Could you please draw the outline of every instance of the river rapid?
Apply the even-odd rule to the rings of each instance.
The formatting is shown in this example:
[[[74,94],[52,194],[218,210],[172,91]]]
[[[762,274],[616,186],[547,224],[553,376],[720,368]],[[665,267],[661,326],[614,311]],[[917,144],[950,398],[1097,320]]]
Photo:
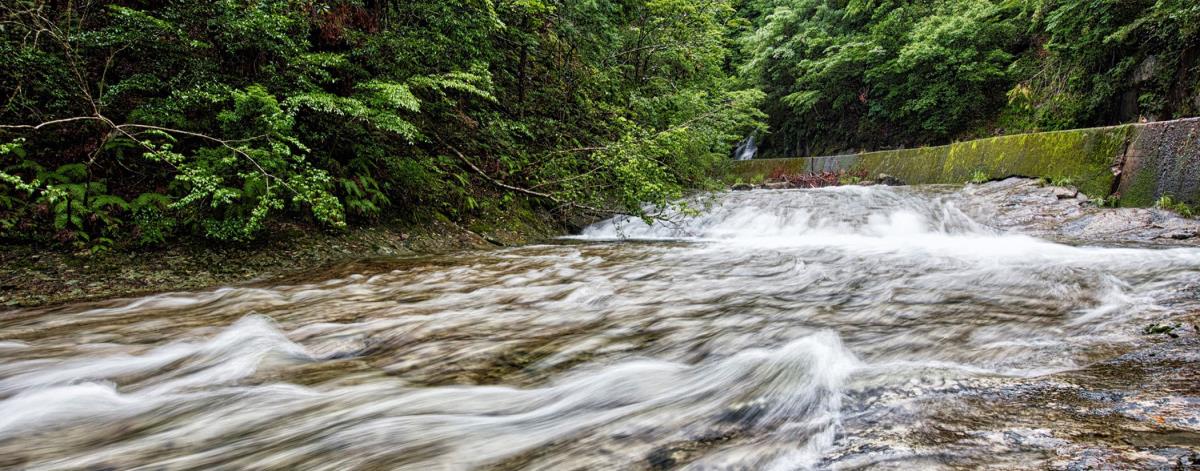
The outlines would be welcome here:
[[[364,260],[273,283],[0,313],[0,467],[15,469],[855,469],[1185,467],[1195,465],[1200,447],[1200,394],[1197,390],[1195,314],[1200,308],[1200,248],[1131,242],[1087,242],[999,224],[970,191],[953,188],[855,187],[716,194],[697,215],[653,225],[620,218],[591,225],[578,236],[540,245],[407,258]],[[1170,335],[1142,333],[1147,325],[1181,323]]]

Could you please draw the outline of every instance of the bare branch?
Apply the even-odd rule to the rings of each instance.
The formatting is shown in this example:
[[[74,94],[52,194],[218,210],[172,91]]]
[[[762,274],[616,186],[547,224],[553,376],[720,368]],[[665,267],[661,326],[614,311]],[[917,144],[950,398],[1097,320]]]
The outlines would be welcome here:
[[[99,116],[79,116],[48,121],[35,125],[0,125],[0,129],[18,129],[39,130],[45,127],[65,123],[90,120],[92,121],[111,122]]]
[[[198,138],[216,143],[240,156],[253,164],[266,179],[267,187],[269,191],[270,179],[273,178],[294,194],[300,194],[293,187],[284,180],[268,172],[260,165],[258,161],[239,148],[232,146],[231,143],[255,140],[264,136],[253,138],[237,140],[226,140],[199,133],[188,131],[157,126],[133,124],[113,125],[124,133],[124,128],[129,128],[153,130],[160,131],[166,133],[184,135]]]
[[[269,189],[270,180],[274,179],[294,194],[300,194],[294,188],[283,179],[267,171],[258,161],[241,149],[231,144],[245,142],[262,139],[268,136],[262,135],[249,138],[228,140],[219,138],[196,132],[158,126],[128,123],[118,124],[103,115],[98,114],[94,116],[79,116],[48,121],[34,125],[0,125],[0,129],[12,129],[38,131],[48,126],[81,121],[95,121],[103,123],[108,126],[111,131],[121,134],[140,145],[149,152],[158,152],[154,148],[147,145],[135,136],[130,130],[138,129],[192,137],[215,143],[227,149],[251,163],[265,178]],[[96,155],[92,156],[89,165],[95,160]]]
[[[564,207],[570,207],[604,215],[629,215],[624,212],[591,206],[572,201],[566,201],[558,198],[550,194],[536,191],[511,185],[498,180],[489,175],[473,163],[462,153],[454,147],[446,143],[439,138],[438,140],[449,149],[464,163],[474,171],[494,185],[502,188],[520,193],[545,199]]]

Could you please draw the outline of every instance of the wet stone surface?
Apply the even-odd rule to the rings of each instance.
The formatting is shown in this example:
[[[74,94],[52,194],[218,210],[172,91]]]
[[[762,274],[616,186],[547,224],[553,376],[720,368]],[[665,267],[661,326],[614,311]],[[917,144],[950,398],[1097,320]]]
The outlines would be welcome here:
[[[1072,188],[1048,186],[1037,180],[1013,178],[980,185],[969,185],[958,194],[963,210],[986,221],[990,226],[1048,238],[1081,243],[1100,243],[1123,244],[1131,243],[1177,245],[1181,242],[1190,245],[1200,244],[1200,221],[1178,217],[1169,211],[1143,208],[1101,208],[1090,202],[1087,196]]]
[[[1200,449],[1200,248],[1173,233],[1195,229],[1195,223],[1160,211],[1099,209],[1066,191],[1018,179],[964,187],[843,187],[814,190],[748,190],[718,195],[700,215],[652,227],[635,220],[607,220],[558,243],[483,251],[365,260],[270,283],[0,312],[0,469],[647,469],[1193,469]]]

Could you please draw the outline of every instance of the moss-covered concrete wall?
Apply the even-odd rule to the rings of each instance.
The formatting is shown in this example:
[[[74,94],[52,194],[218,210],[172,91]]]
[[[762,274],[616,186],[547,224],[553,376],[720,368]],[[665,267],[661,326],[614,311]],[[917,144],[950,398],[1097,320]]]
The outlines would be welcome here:
[[[733,176],[742,178],[747,181],[769,177],[773,175],[789,175],[805,173],[817,173],[827,171],[834,172],[851,168],[858,160],[861,154],[849,154],[847,155],[811,157],[799,158],[761,159],[735,161],[732,172]]]
[[[1192,204],[1200,203],[1200,119],[1186,119],[1147,124],[1140,126],[1125,155],[1122,164],[1122,177],[1118,188],[1121,204],[1127,206],[1150,206],[1162,196],[1170,196],[1174,199]]]
[[[962,183],[978,176],[995,179],[1011,176],[1043,177],[1058,180],[1067,179],[1088,195],[1107,196],[1115,192],[1120,193],[1123,206],[1148,206],[1165,194],[1194,203],[1200,202],[1200,118],[1143,124],[1003,136],[932,147],[872,152],[851,155],[786,159],[765,159],[736,162],[731,173],[735,177],[750,181],[776,174],[845,170],[853,172],[863,171],[871,175],[886,173],[911,184],[934,183]]]

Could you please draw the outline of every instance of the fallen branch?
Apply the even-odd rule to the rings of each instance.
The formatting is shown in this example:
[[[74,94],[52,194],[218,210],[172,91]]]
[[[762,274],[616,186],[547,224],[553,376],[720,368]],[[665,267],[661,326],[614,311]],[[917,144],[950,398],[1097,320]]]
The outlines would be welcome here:
[[[47,126],[71,122],[88,120],[104,122],[108,120],[98,116],[82,116],[76,117],[66,118],[48,121],[35,125],[0,125],[0,129],[18,129],[39,130]]]

